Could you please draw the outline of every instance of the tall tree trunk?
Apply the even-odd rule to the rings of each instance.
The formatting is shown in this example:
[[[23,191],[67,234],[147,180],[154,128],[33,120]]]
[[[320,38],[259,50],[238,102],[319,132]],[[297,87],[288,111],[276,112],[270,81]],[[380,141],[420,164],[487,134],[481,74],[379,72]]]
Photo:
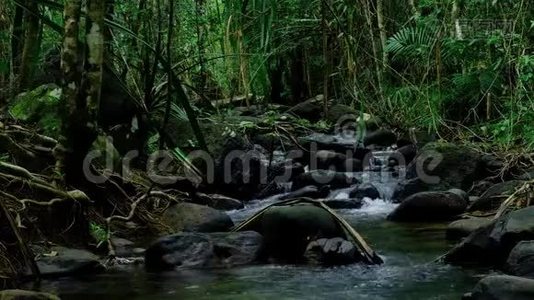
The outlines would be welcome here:
[[[167,58],[167,64],[166,68],[167,76],[167,98],[164,119],[162,125],[160,129],[160,137],[159,146],[162,150],[164,146],[165,137],[162,133],[166,131],[168,122],[170,117],[171,107],[172,101],[173,89],[172,62],[172,45],[174,22],[174,0],[169,0],[169,12],[167,40],[166,50]]]
[[[377,18],[377,22],[380,36],[382,55],[382,72],[386,72],[388,65],[388,55],[386,51],[387,37],[387,33],[385,25],[384,16],[384,5],[383,0],[377,0],[377,6],[376,10]]]
[[[38,56],[40,40],[39,35],[39,31],[40,27],[39,22],[39,18],[32,13],[32,12],[38,13],[38,6],[36,1],[32,0],[27,0],[25,3],[26,7],[33,12],[26,11],[24,12],[24,43],[21,60],[19,84],[19,90],[27,88],[31,82],[31,81],[36,60]]]
[[[459,16],[459,7],[458,0],[453,0],[452,6],[451,19],[452,17],[453,26],[452,35],[456,37],[458,39],[463,39],[463,35],[460,23]]]
[[[205,61],[206,51],[206,38],[207,32],[205,24],[206,23],[205,0],[196,0],[196,14],[197,22],[196,26],[197,32],[197,37],[198,57],[200,69],[199,76],[198,84],[197,88],[201,93],[205,91],[207,82],[207,74]]]
[[[329,3],[325,2],[329,0],[322,0],[321,4],[322,22],[322,41],[324,66],[323,81],[323,109],[325,117],[328,112],[329,86],[330,68],[329,50],[328,43],[328,25],[326,17],[327,17],[328,4]]]
[[[112,30],[110,26],[105,26],[104,33],[105,53],[106,51],[107,55],[110,55],[111,57],[113,48],[112,47],[113,34]],[[108,20],[113,21],[114,17],[114,14],[115,0],[106,0],[105,16]]]
[[[61,68],[63,75],[63,89],[62,94],[63,106],[63,117],[68,118],[74,115],[76,111],[78,98],[80,90],[81,74],[78,68],[79,64],[78,45],[79,27],[81,7],[81,0],[68,0],[65,2],[64,13],[64,37],[61,58]]]
[[[81,0],[66,0],[64,8],[64,37],[61,58],[61,67],[63,75],[61,112],[63,121],[63,128],[62,149],[58,153],[58,170],[64,174],[67,183],[76,183],[80,182],[83,175],[82,168],[83,160],[86,153],[82,153],[87,146],[84,140],[88,134],[85,123],[87,122],[85,106],[81,104],[83,98],[80,94],[81,88],[81,74],[79,58],[79,48],[78,41],[80,22]]]
[[[21,51],[21,46],[23,42],[23,36],[24,32],[23,23],[24,10],[19,6],[15,6],[15,13],[13,21],[12,31],[11,46],[11,58],[12,74],[19,74],[18,69],[20,65]]]
[[[87,17],[86,31],[87,55],[85,63],[86,75],[86,89],[87,109],[89,116],[89,121],[93,124],[87,124],[96,131],[98,113],[100,105],[100,100],[102,83],[103,65],[104,53],[105,49],[104,44],[104,36],[105,30],[104,23],[104,19],[106,12],[106,0],[88,0],[87,5]]]
[[[11,47],[10,70],[10,86],[9,97],[12,98],[16,95],[16,91],[18,86],[18,82],[17,80],[19,72],[20,66],[21,52],[21,48],[23,41],[24,30],[23,29],[23,17],[24,13],[23,9],[19,6],[15,4],[15,11],[13,20],[11,40]]]
[[[369,32],[369,36],[372,50],[373,54],[373,62],[375,66],[376,75],[377,79],[378,91],[379,95],[382,100],[385,100],[383,89],[383,79],[381,70],[380,65],[378,61],[378,51],[376,46],[374,30],[373,31],[372,17],[371,19],[372,14],[370,6],[368,0],[362,0],[364,7],[364,13]]]
[[[11,57],[10,44],[10,28],[11,24],[9,7],[6,5],[2,5],[0,8],[0,74],[0,87],[8,87],[10,64]],[[0,88],[0,106],[3,105],[7,98],[6,88]]]

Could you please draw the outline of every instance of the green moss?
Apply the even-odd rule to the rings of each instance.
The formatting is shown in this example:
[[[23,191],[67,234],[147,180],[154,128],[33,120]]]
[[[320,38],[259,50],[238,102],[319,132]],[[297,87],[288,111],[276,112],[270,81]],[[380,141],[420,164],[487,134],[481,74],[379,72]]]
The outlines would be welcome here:
[[[14,119],[29,123],[33,123],[43,130],[43,134],[55,137],[59,136],[61,127],[61,120],[58,107],[60,102],[61,94],[61,89],[57,86],[52,84],[50,85],[43,85],[33,90],[19,95],[15,99],[10,105],[9,112]]]

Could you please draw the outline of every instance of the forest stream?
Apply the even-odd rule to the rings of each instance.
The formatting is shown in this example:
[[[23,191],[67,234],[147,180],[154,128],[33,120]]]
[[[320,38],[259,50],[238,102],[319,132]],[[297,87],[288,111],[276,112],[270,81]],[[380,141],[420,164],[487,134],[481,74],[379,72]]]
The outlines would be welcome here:
[[[197,270],[177,271],[155,274],[147,273],[142,266],[135,267],[127,266],[105,274],[82,278],[68,278],[50,281],[46,280],[29,288],[56,293],[63,299],[115,299],[119,298],[140,299],[232,299],[446,299],[458,299],[480,279],[475,271],[433,262],[454,245],[445,239],[446,224],[408,224],[388,222],[385,217],[398,205],[391,202],[392,191],[398,181],[391,173],[383,170],[379,172],[351,173],[351,175],[373,184],[380,191],[381,199],[366,199],[363,208],[337,210],[369,243],[384,260],[384,265],[370,266],[358,264],[334,267],[294,265],[257,265],[219,270]],[[234,222],[238,224],[263,208],[277,201],[279,194],[264,200],[250,201],[244,209],[228,212]],[[346,189],[333,190],[327,198],[347,198]]]
[[[121,299],[269,299],[534,300],[534,0],[521,1],[247,0],[0,0],[0,300]]]

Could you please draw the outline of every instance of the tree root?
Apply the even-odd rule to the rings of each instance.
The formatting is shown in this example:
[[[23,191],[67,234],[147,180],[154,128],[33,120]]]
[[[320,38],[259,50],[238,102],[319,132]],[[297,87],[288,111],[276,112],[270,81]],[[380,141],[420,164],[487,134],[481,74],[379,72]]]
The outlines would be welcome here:
[[[112,222],[117,221],[127,222],[131,220],[135,215],[139,205],[145,200],[151,197],[156,197],[165,199],[172,202],[177,201],[174,197],[167,193],[163,191],[153,191],[149,190],[130,204],[130,210],[127,216],[123,216],[115,215],[109,217],[105,219],[106,225],[106,239],[108,246],[108,257],[114,258],[116,255],[114,247],[111,241],[111,228]]]
[[[16,238],[18,244],[19,250],[25,262],[26,266],[30,268],[34,277],[38,280],[40,277],[40,271],[35,261],[31,251],[28,246],[24,241],[21,236],[15,223],[9,211],[5,205],[3,201],[0,201],[0,208],[8,223],[13,234]]]

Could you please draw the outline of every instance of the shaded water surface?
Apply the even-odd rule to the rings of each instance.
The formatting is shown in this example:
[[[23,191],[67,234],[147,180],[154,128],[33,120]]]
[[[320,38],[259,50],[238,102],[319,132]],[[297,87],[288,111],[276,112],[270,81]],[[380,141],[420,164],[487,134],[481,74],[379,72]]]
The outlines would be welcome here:
[[[443,254],[452,246],[445,239],[445,224],[401,224],[388,222],[385,217],[397,206],[386,200],[366,200],[365,206],[357,210],[342,210],[338,211],[369,243],[382,257],[386,263],[380,266],[353,265],[331,268],[312,266],[294,266],[262,265],[220,270],[197,270],[174,272],[162,274],[147,274],[142,267],[128,267],[122,270],[82,279],[67,279],[52,281],[43,281],[37,289],[58,294],[64,299],[208,299],[404,299],[458,299],[476,283],[478,276],[470,271],[434,262],[436,258]],[[390,199],[396,180],[390,173],[350,174],[363,181],[372,182],[380,191],[383,199]],[[249,202],[244,210],[229,212],[235,223],[243,221],[259,210],[275,202],[277,196],[266,200]],[[348,189],[331,192],[329,198],[347,198]]]
[[[64,299],[215,299],[321,299],[325,298],[336,299],[458,299],[475,284],[476,278],[466,270],[441,264],[433,263],[434,259],[445,252],[450,246],[444,238],[444,225],[434,225],[414,224],[406,225],[387,222],[385,218],[395,205],[382,200],[369,200],[363,208],[358,210],[345,210],[339,211],[369,242],[385,260],[385,265],[372,267],[357,265],[329,268],[302,266],[288,266],[266,265],[212,271],[185,271],[162,274],[148,274],[140,267],[129,267],[124,270],[82,279],[68,279],[42,282],[40,290],[58,293]],[[248,211],[234,212],[233,217],[239,219],[244,218],[259,209],[263,205],[253,205]]]

